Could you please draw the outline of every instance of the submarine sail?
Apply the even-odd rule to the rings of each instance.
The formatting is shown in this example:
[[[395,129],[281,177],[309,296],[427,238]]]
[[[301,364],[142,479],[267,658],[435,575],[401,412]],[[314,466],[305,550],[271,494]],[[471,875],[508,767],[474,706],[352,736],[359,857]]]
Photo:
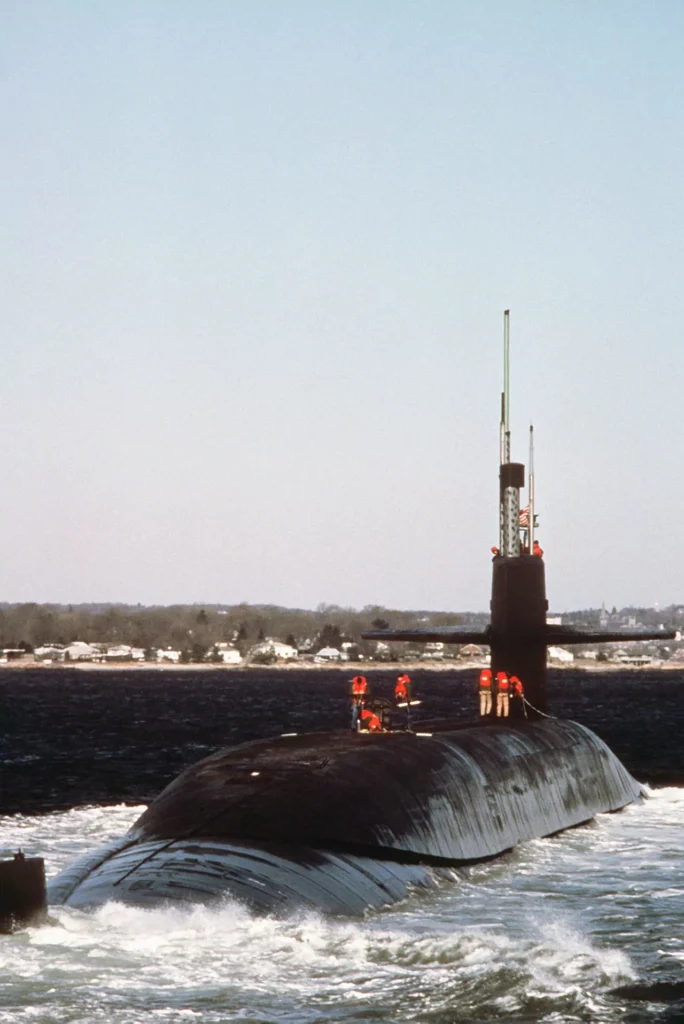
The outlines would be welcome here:
[[[473,643],[490,646],[492,672],[504,671],[523,680],[527,700],[526,711],[528,717],[535,718],[546,715],[548,708],[547,666],[547,647],[558,644],[580,644],[674,639],[675,632],[641,630],[637,631],[585,630],[572,627],[546,624],[548,602],[546,596],[544,553],[534,554],[535,510],[532,427],[530,431],[529,499],[526,525],[527,544],[521,544],[520,492],[525,482],[525,465],[511,461],[510,398],[510,314],[507,309],[504,313],[504,386],[501,396],[499,488],[499,546],[495,549],[492,567],[491,620],[484,630],[474,631],[466,627],[448,626],[427,629],[364,631],[363,638],[385,641],[441,642],[455,644]],[[524,717],[522,702],[514,701],[511,708],[512,717]]]

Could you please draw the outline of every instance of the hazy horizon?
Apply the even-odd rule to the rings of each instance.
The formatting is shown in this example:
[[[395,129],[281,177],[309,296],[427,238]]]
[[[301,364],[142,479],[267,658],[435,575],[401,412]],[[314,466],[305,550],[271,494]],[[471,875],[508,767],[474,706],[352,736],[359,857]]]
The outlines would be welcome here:
[[[529,422],[535,423],[537,501],[551,610],[684,603],[679,515],[684,503],[681,418],[684,140],[682,130],[684,6],[667,1],[651,9],[633,0],[593,5],[385,0],[200,3],[28,1],[6,7],[0,48],[5,242],[1,267],[5,378],[0,413],[3,475],[0,490],[0,598],[10,601],[265,604],[314,608],[322,602],[361,607],[488,609],[491,547],[498,538],[498,431],[503,309],[511,308],[513,457],[526,463]]]

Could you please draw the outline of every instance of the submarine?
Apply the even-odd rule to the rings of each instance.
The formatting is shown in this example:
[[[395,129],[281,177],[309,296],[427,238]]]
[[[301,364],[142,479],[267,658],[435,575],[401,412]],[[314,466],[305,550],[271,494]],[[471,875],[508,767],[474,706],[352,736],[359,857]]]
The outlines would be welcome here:
[[[365,632],[366,639],[489,644],[492,670],[515,674],[524,682],[525,700],[511,700],[511,716],[435,721],[399,731],[289,734],[223,749],[187,768],[159,794],[124,836],[76,860],[48,883],[48,902],[86,910],[113,901],[145,907],[237,900],[253,911],[274,915],[308,908],[326,914],[355,915],[402,900],[417,889],[433,887],[460,875],[470,865],[500,856],[526,840],[548,836],[589,821],[598,813],[616,811],[641,798],[643,789],[603,741],[583,724],[551,717],[547,704],[547,645],[669,638],[668,632],[586,631],[548,624],[544,558],[534,554],[535,515],[532,430],[528,479],[528,509],[520,509],[526,467],[511,460],[510,406],[510,312],[504,312],[504,385],[501,401],[499,477],[499,543],[492,562],[491,621],[484,631],[458,627]]]

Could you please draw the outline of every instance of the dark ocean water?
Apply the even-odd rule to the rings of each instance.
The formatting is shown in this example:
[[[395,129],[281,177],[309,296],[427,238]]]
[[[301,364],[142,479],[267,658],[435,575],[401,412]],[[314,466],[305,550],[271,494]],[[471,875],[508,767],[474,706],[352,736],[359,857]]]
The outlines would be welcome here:
[[[282,919],[253,916],[233,900],[216,907],[142,909],[110,903],[90,913],[52,907],[53,923],[0,939],[0,1024],[376,1024],[383,1022],[438,1024],[514,1021],[523,1024],[682,1024],[684,1020],[684,767],[684,677],[674,673],[631,673],[624,676],[557,672],[551,680],[552,712],[581,721],[600,734],[638,778],[656,787],[648,800],[553,837],[524,843],[509,854],[364,918],[332,919],[306,912]],[[284,732],[348,726],[347,676],[337,671],[194,672],[2,671],[2,812],[0,816],[0,857],[18,848],[45,858],[51,876],[80,854],[123,834],[150,799],[183,768],[221,746]],[[424,719],[473,715],[476,673],[415,672],[415,687]],[[375,693],[389,696],[396,672],[372,673]]]
[[[338,670],[244,672],[220,669],[209,671],[107,670],[3,671],[0,675],[0,754],[4,762],[0,812],[38,813],[92,803],[146,803],[183,768],[220,747],[291,731],[303,732],[346,728],[349,720],[347,674]],[[577,720],[597,732],[639,780],[654,785],[684,785],[684,672],[631,672],[624,675],[559,671],[551,673],[550,700],[552,714]],[[418,715],[424,718],[470,716],[475,712],[476,670],[459,672],[413,672],[415,695],[423,699]],[[375,695],[390,697],[397,671],[374,671],[368,675]]]

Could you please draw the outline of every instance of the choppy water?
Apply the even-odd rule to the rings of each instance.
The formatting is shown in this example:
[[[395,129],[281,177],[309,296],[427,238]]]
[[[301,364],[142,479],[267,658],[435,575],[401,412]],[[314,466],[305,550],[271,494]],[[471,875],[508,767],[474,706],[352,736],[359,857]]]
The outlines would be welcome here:
[[[309,914],[281,920],[254,917],[233,903],[214,909],[144,911],[111,904],[90,914],[54,907],[54,924],[0,939],[0,1024],[139,1024],[189,1022],[303,1022],[417,1021],[432,1024],[461,1021],[627,1022],[684,1020],[684,1006],[627,1001],[610,993],[613,988],[631,981],[684,980],[684,788],[654,790],[649,801],[554,838],[530,842],[508,857],[473,869],[465,881],[454,881],[362,920],[328,920]],[[46,857],[52,875],[81,852],[122,833],[141,812],[141,807],[88,807],[36,816],[0,818],[1,854],[18,848]]]

